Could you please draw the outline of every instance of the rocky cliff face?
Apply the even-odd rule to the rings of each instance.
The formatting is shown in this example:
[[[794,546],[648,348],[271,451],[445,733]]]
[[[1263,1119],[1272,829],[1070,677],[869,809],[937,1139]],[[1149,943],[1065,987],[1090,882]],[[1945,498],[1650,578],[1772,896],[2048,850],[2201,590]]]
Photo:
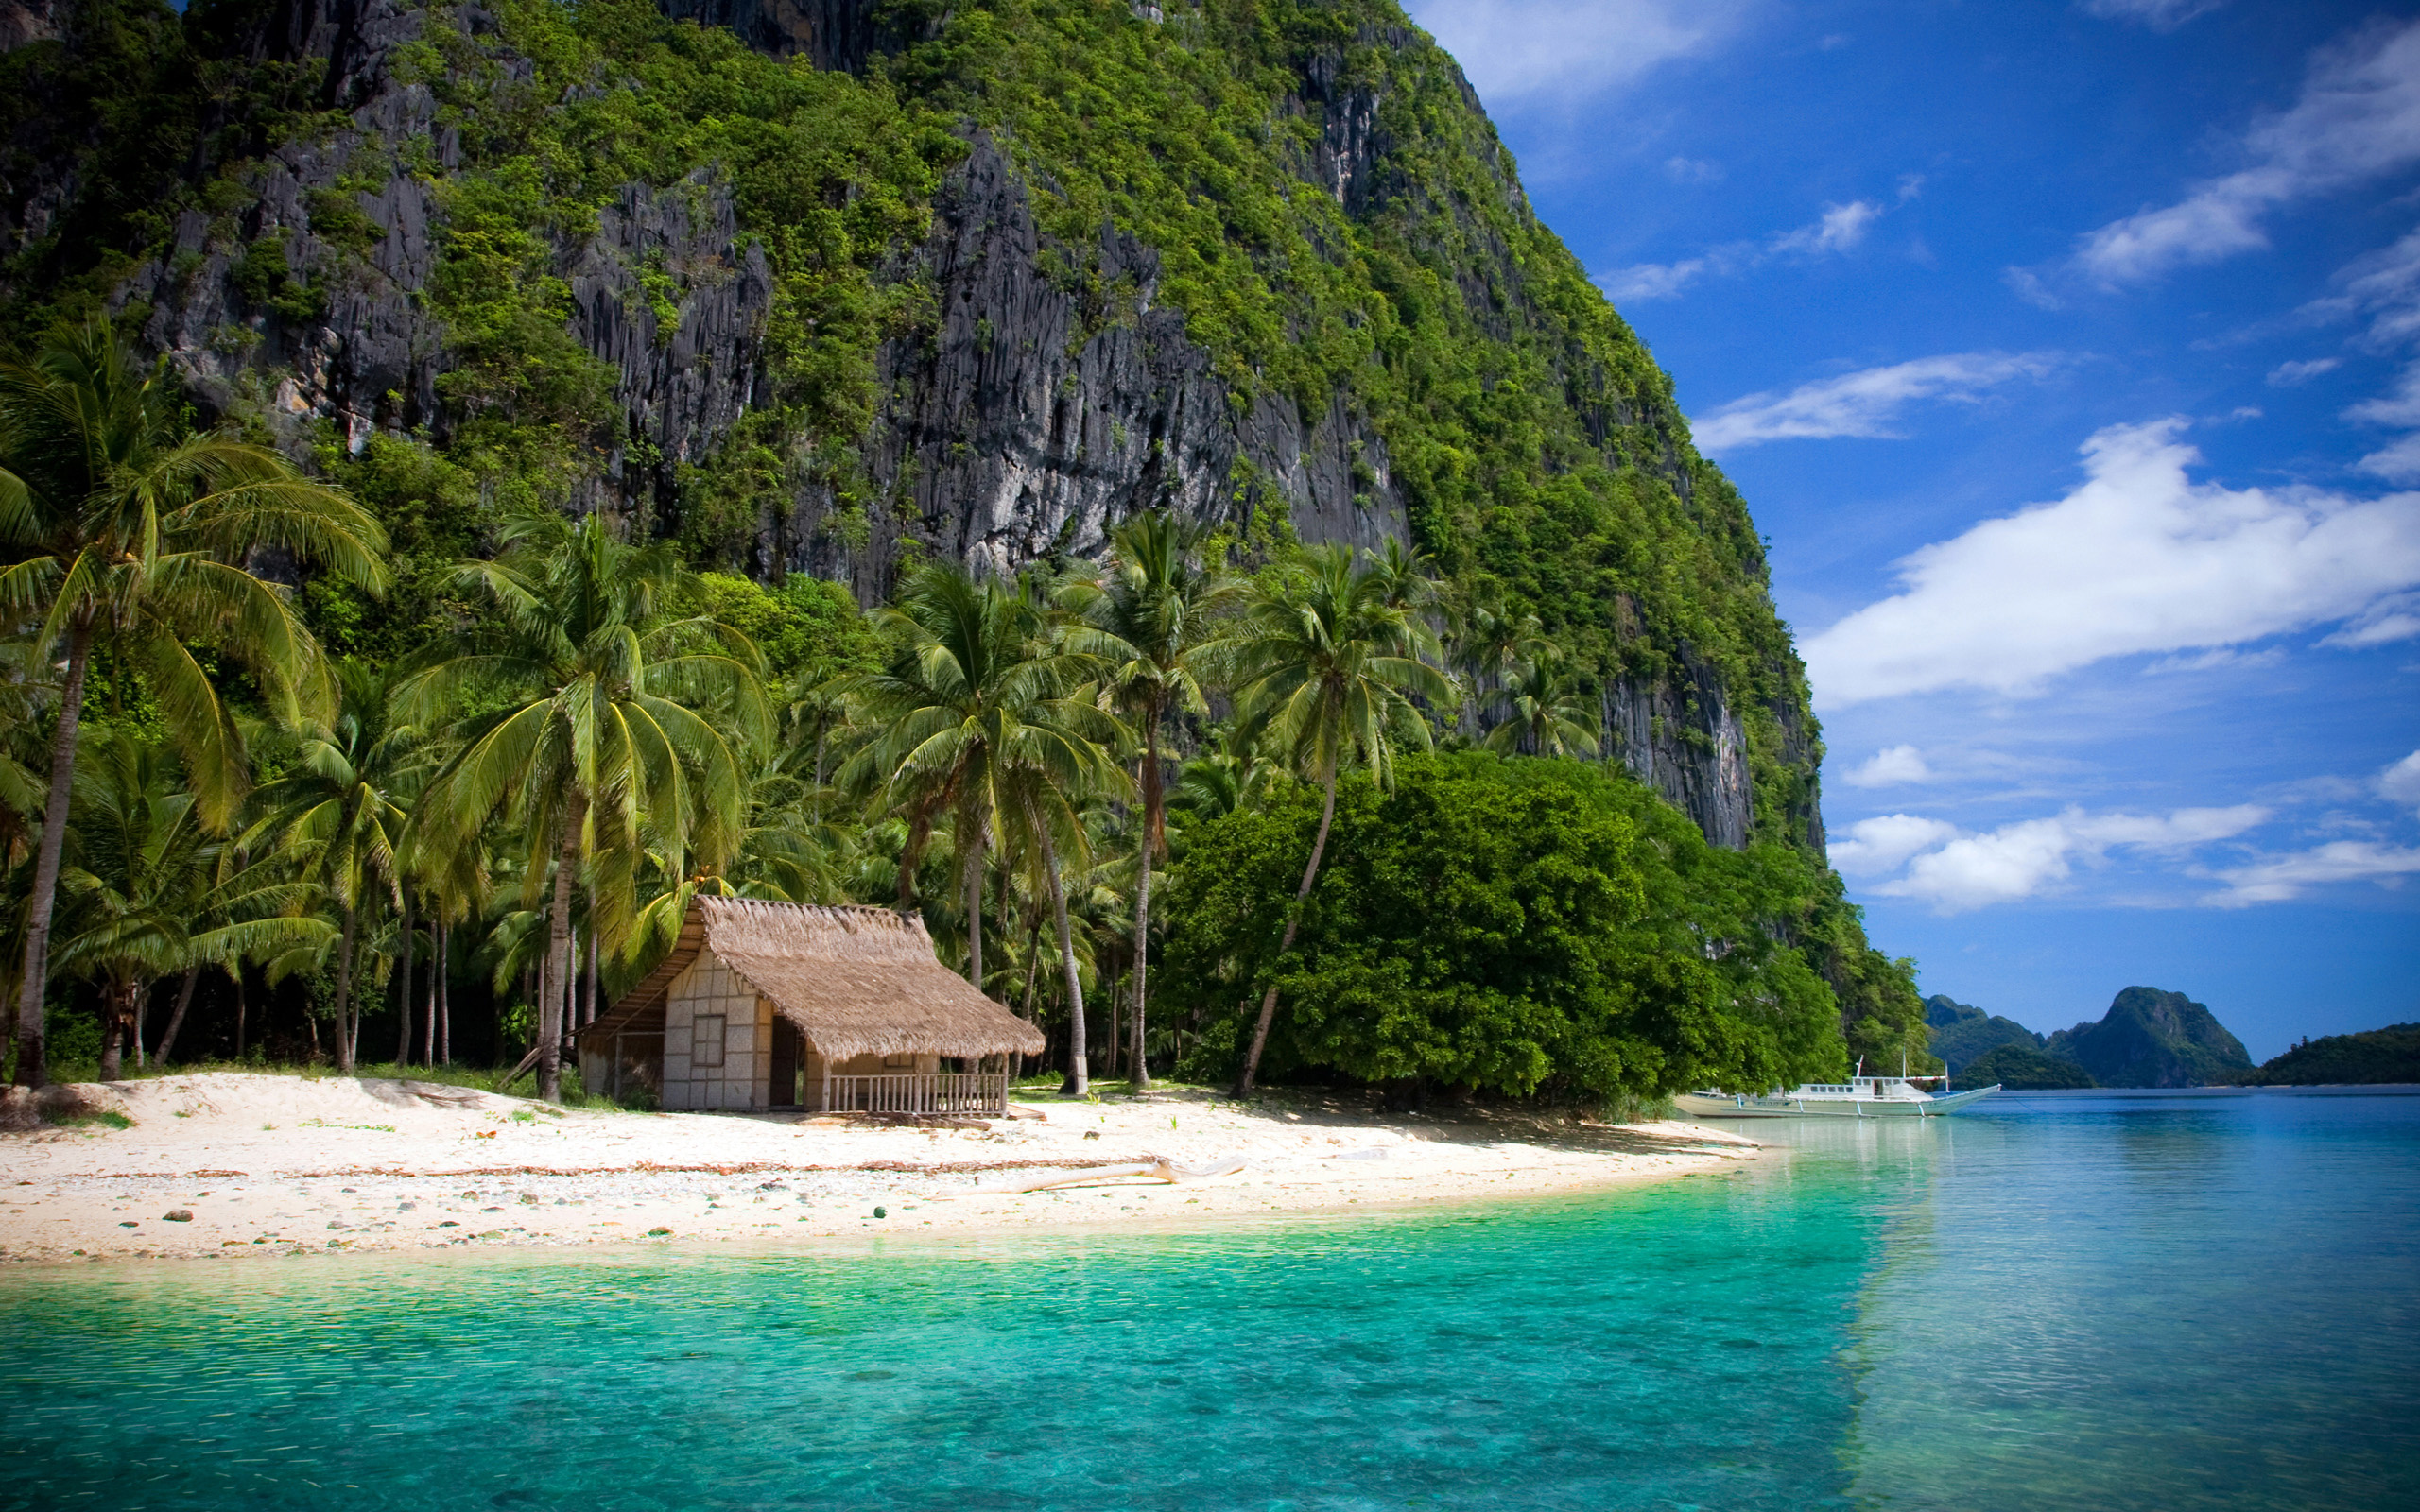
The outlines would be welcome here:
[[[801,570],[848,582],[867,604],[888,593],[901,560],[937,552],[1006,572],[1049,553],[1097,554],[1118,520],[1162,507],[1231,529],[1238,540],[1378,542],[1416,533],[1385,436],[1352,386],[1312,398],[1231,385],[1163,292],[1163,251],[1109,224],[1082,253],[1098,273],[1088,290],[1053,275],[1031,169],[980,128],[967,126],[963,154],[940,185],[924,242],[896,249],[892,273],[928,290],[927,317],[879,345],[873,421],[853,445],[873,507],[840,497],[826,473],[794,472],[758,509],[746,566],[762,576]],[[217,213],[188,208],[120,269],[109,297],[216,407],[262,409],[295,439],[325,421],[356,451],[378,431],[444,433],[458,418],[443,389],[461,354],[428,297],[448,226],[438,185],[462,152],[430,89],[397,59],[442,31],[479,40],[498,24],[475,0],[439,10],[406,0],[279,0],[185,20],[207,48],[291,69],[341,129],[286,133],[244,174],[221,174]],[[573,502],[659,523],[679,513],[682,468],[707,460],[743,418],[771,403],[763,338],[775,290],[758,232],[739,223],[727,184],[708,166],[674,186],[623,185],[589,231],[549,227],[556,271],[570,289],[572,336],[610,371],[618,432],[602,438]],[[1772,768],[1796,774],[1775,829],[1820,851],[1813,725],[1785,641],[1738,686],[1671,626],[1646,626],[1660,657],[1607,677],[1601,704],[1605,749],[1693,816],[1711,840],[1737,848],[1757,832],[1755,742],[1769,741]],[[1461,300],[1487,331],[1515,335],[1528,275],[1486,217],[1425,179],[1386,128],[1386,81],[1348,67],[1340,45],[1305,52],[1279,114],[1312,128],[1285,137],[1305,191],[1330,196],[1347,218],[1411,201],[1445,203],[1479,258],[1455,271]],[[661,0],[667,14],[730,29],[760,50],[849,71],[938,32],[949,12],[858,0]],[[1639,472],[1693,508],[1703,479],[1669,398],[1611,388],[1578,346],[1548,355],[1602,465]],[[20,114],[0,187],[0,257],[24,269],[71,231],[96,170],[43,145],[75,112],[64,105]],[[0,0],[0,46],[88,50],[68,0]],[[1530,211],[1491,132],[1478,180],[1511,215]],[[1365,28],[1357,45],[1402,49],[1426,41],[1395,23]]]
[[[2044,1047],[2047,1054],[2075,1061],[2104,1086],[2159,1088],[2227,1084],[2253,1067],[2242,1045],[2205,1006],[2176,992],[2134,986],[2118,994],[2103,1021],[2052,1033]]]

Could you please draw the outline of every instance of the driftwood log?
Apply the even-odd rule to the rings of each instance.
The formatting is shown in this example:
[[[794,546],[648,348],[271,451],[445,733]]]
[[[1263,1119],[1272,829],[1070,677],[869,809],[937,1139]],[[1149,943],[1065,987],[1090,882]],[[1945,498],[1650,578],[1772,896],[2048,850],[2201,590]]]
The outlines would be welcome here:
[[[1020,1194],[1055,1187],[1083,1184],[1114,1177],[1146,1177],[1172,1184],[1209,1178],[1240,1171],[1246,1163],[1240,1159],[1231,1159],[1201,1167],[1183,1167],[1165,1160],[1098,1166],[1024,1181],[985,1184],[952,1196],[973,1196]]]

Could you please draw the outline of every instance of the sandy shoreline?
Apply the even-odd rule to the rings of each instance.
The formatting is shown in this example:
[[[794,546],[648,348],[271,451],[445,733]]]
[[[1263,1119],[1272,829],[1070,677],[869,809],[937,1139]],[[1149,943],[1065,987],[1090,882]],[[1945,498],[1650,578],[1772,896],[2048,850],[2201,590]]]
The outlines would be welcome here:
[[[1044,1095],[1019,1100],[1019,1116],[975,1128],[917,1128],[786,1115],[653,1114],[568,1109],[435,1083],[219,1074],[123,1083],[84,1093],[134,1122],[123,1129],[99,1122],[0,1132],[0,1260],[22,1263],[750,1240],[784,1244],[888,1230],[925,1233],[1172,1224],[1219,1217],[1413,1207],[1591,1189],[1720,1168],[1757,1153],[1754,1141],[1695,1124],[1570,1125],[1484,1115],[1382,1117],[1358,1105],[1313,1096],[1239,1105],[1190,1089],[1080,1103]],[[1192,1169],[1241,1159],[1241,1171],[1174,1185],[1122,1177],[1017,1195],[973,1191],[1116,1163],[1168,1162]]]

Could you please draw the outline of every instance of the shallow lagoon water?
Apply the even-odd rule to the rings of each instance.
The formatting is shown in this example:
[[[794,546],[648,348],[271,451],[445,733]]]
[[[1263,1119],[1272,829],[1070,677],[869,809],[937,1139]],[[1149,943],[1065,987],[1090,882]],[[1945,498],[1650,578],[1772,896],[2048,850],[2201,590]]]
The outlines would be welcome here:
[[[2420,1505],[2420,1094],[2062,1093],[1996,1099],[1944,1123],[1754,1125],[1793,1150],[1742,1169],[1589,1197],[1430,1212],[945,1244],[888,1238],[844,1251],[638,1250],[74,1266],[0,1273],[0,1507],[897,1508],[2385,1508]]]

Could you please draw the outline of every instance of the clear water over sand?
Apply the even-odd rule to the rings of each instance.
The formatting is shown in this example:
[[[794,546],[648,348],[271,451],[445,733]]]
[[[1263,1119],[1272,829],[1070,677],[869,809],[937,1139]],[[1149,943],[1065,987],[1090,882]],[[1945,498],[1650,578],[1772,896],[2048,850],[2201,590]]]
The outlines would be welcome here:
[[[873,1245],[854,1250],[303,1259],[22,1269],[0,1276],[0,1507],[899,1508],[2392,1508],[2420,1501],[2420,1095],[2149,1093],[2008,1097],[1938,1125],[1757,1125],[1797,1150],[1744,1169],[1574,1201],[1164,1232]]]

